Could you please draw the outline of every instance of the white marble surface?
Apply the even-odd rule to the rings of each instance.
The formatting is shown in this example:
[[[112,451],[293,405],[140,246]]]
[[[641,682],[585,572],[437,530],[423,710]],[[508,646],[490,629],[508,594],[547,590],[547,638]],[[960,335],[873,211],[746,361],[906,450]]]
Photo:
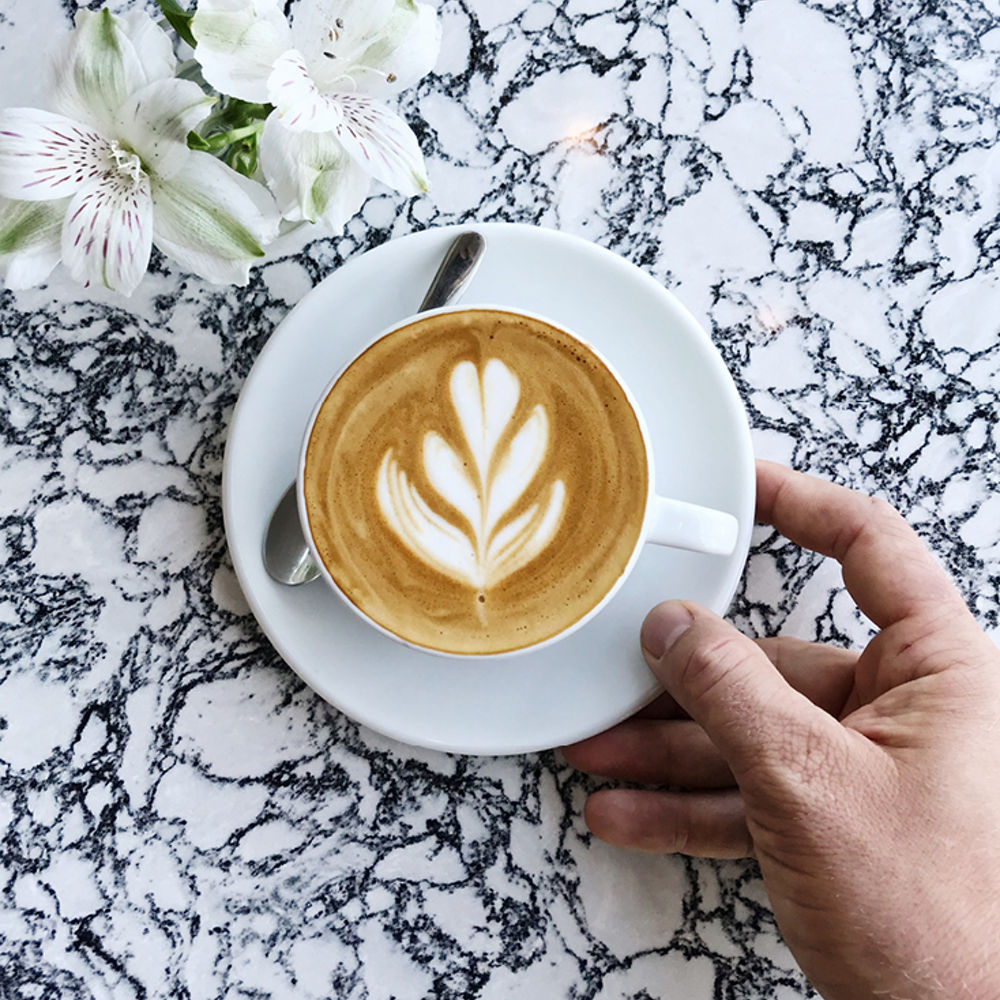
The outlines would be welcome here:
[[[381,190],[339,239],[318,238],[262,265],[246,290],[210,287],[159,260],[131,300],[81,290],[58,274],[45,287],[0,298],[0,997],[35,998],[632,998],[790,998],[812,995],[779,939],[754,865],[628,855],[590,839],[580,816],[588,782],[551,753],[498,760],[453,757],[393,744],[332,711],[287,670],[249,616],[226,550],[218,495],[227,424],[246,372],[276,324],[312,285],[350,255],[416,229],[451,222],[517,220],[577,233],[625,256],[672,289],[712,333],[746,401],[758,453],[888,497],[901,508],[955,576],[986,628],[998,635],[1000,564],[1000,291],[999,6],[996,0],[948,0],[944,3],[644,0],[440,0],[445,42],[438,68],[402,101],[428,156],[433,193],[411,202]],[[852,643],[869,634],[831,566],[760,529],[731,617],[743,629]],[[4,104],[43,102],[45,53],[79,6],[72,0],[5,0],[0,18],[0,92]]]

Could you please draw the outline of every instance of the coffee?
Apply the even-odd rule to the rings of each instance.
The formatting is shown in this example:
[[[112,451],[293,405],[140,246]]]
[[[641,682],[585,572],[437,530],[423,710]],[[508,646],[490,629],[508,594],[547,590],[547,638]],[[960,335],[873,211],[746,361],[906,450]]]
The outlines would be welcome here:
[[[472,309],[421,317],[375,342],[342,373],[318,410],[306,448],[302,485],[310,532],[322,562],[344,595],[371,619],[409,643],[449,653],[492,654],[527,647],[562,632],[594,608],[624,572],[640,538],[649,490],[646,448],[638,419],[619,383],[599,357],[569,334],[536,318],[500,310]]]

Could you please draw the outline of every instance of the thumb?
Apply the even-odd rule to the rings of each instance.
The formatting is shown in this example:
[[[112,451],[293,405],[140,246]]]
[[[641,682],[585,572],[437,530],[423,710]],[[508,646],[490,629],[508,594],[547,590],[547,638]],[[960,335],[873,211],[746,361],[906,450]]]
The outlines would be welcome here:
[[[847,739],[838,721],[791,687],[759,647],[714,613],[694,603],[671,601],[655,607],[646,618],[641,631],[642,650],[650,668],[681,708],[700,724],[729,765],[738,782],[752,771],[755,776],[816,777],[809,772],[832,762]]]

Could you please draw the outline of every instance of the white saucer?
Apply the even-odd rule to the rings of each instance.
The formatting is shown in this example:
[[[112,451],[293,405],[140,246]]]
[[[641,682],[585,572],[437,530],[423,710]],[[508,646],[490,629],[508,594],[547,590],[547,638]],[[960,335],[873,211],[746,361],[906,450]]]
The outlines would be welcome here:
[[[647,611],[664,598],[693,599],[723,614],[735,592],[748,550],[754,510],[755,479],[749,431],[737,389],[707,336],[672,295],[634,265],[577,237],[523,225],[493,223],[426,230],[385,244],[348,262],[310,291],[275,330],[250,372],[234,413],[226,451],[223,490],[225,527],[236,572],[254,615],[282,657],[309,686],[348,716],[382,733],[411,744],[461,753],[500,754],[534,751],[580,740],[624,719],[659,693],[638,649],[639,627]],[[275,584],[261,562],[261,542],[273,507],[294,475],[302,435],[313,406],[333,373],[379,331],[414,311],[453,237],[468,227],[481,232],[488,243],[485,256],[464,301],[505,305],[544,315],[574,330],[604,353],[636,395],[655,441],[656,486],[659,493],[729,511],[741,521],[737,551],[728,559],[647,546],[626,585],[595,619],[560,644],[491,664],[451,660],[402,646],[363,623],[320,581],[296,589]]]

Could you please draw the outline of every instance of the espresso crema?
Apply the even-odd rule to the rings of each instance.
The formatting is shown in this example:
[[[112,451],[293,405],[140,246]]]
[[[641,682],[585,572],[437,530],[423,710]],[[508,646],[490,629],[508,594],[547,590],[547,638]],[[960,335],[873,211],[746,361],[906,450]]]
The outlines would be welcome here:
[[[497,310],[463,310],[418,319],[374,343],[345,370],[321,405],[307,445],[303,485],[310,531],[324,565],[347,598],[378,624],[413,644],[449,653],[490,654],[519,649],[558,634],[594,608],[624,572],[640,536],[649,485],[645,447],[638,420],[626,396],[602,361],[572,336],[539,320]]]

